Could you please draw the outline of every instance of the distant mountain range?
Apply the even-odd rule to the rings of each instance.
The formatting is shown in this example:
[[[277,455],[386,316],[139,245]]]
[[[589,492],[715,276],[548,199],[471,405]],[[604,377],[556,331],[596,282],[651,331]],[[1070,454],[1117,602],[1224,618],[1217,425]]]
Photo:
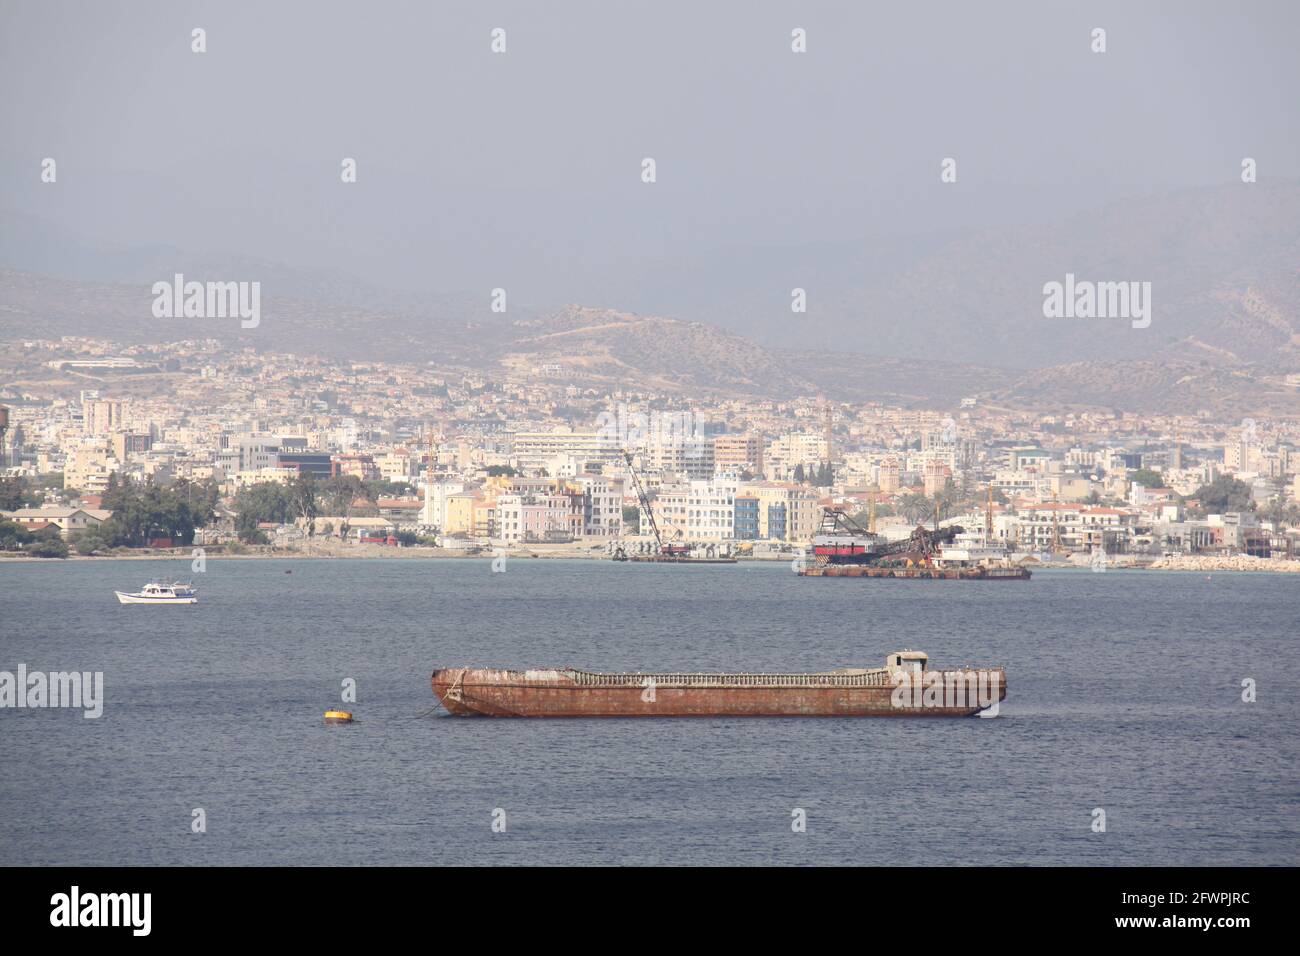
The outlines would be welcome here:
[[[1300,183],[1231,185],[1116,203],[1057,224],[997,228],[986,232],[780,249],[739,249],[687,261],[660,263],[631,279],[611,278],[611,289],[629,286],[621,307],[709,322],[777,348],[818,348],[1004,367],[1035,368],[1081,361],[1183,359],[1224,364],[1261,363],[1277,369],[1300,370]],[[1068,272],[1085,281],[1151,281],[1155,312],[1149,329],[1135,329],[1123,319],[1044,319],[1043,284],[1063,280]],[[791,313],[790,289],[806,289],[808,312]]]
[[[397,360],[486,371],[541,369],[594,385],[789,398],[800,394],[946,408],[968,394],[1007,407],[1119,409],[1132,412],[1204,411],[1222,417],[1300,414],[1300,391],[1285,380],[1300,369],[1300,185],[1241,184],[1119,204],[1057,226],[998,229],[984,234],[914,239],[893,245],[835,244],[790,250],[740,250],[683,264],[663,263],[616,283],[634,300],[662,301],[673,318],[575,306],[547,307],[509,301],[507,313],[492,313],[487,295],[394,293],[344,275],[231,256],[202,255],[162,246],[118,247],[81,241],[33,217],[0,214],[0,339],[77,334],[134,343],[210,336],[235,345],[356,360]],[[257,329],[241,329],[236,319],[154,319],[150,286],[178,272],[197,280],[260,280],[263,319]],[[1150,281],[1154,306],[1151,327],[1137,330],[1125,319],[1044,319],[1042,285],[1068,274],[1095,281]],[[808,312],[791,313],[789,291],[798,285],[808,292]]]

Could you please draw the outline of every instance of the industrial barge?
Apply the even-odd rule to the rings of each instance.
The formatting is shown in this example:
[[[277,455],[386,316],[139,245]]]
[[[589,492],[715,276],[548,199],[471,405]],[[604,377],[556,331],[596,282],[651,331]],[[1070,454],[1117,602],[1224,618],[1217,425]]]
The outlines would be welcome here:
[[[928,671],[928,656],[919,650],[890,653],[884,667],[811,673],[766,674],[754,673],[595,673],[573,669],[525,670],[446,668],[433,671],[431,682],[434,695],[450,714],[461,716],[534,717],[742,717],[969,716],[985,711],[996,715],[998,703],[1007,696],[1004,668]]]
[[[737,559],[727,547],[720,551],[716,544],[708,544],[698,549],[680,541],[681,529],[673,529],[673,539],[667,541],[655,518],[653,505],[637,473],[631,451],[623,450],[623,457],[638,500],[640,510],[653,535],[654,544],[638,550],[634,545],[630,551],[619,543],[612,553],[612,560],[619,562],[691,564],[737,564]]]
[[[680,546],[668,544],[644,551],[629,551],[620,544],[612,551],[612,560],[618,562],[694,564],[736,564],[739,560],[727,550],[720,551],[714,548],[696,549],[684,545]]]
[[[929,529],[919,525],[906,540],[890,541],[871,530],[864,529],[840,509],[824,508],[820,532],[813,538],[812,563],[798,569],[799,575],[811,577],[955,580],[1028,580],[1032,575],[1028,569],[1011,563],[1003,550],[991,545],[986,528],[984,535],[969,535],[959,526]]]

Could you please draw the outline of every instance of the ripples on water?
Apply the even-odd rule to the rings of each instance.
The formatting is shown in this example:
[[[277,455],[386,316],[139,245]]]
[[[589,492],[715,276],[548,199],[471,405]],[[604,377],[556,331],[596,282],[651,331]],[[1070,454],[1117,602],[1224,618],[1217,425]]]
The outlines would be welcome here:
[[[188,562],[0,563],[0,670],[103,670],[108,703],[99,721],[68,711],[0,710],[0,864],[435,864],[439,863],[1290,864],[1300,863],[1297,763],[1300,579],[1285,575],[1040,572],[1028,583],[814,580],[796,578],[785,564],[690,567],[511,559],[506,574],[491,573],[488,561],[416,560],[209,560],[197,608],[123,607],[111,595],[156,575],[190,578]],[[641,670],[813,670],[882,664],[885,653],[906,647],[926,650],[936,666],[1005,664],[1010,688],[1000,717],[990,720],[827,719],[471,720],[419,715],[434,703],[427,678],[435,666],[482,664]],[[321,719],[347,676],[358,680],[357,724],[327,729]],[[190,833],[191,809],[207,811],[207,833]],[[1242,704],[1240,681],[1258,681],[1258,702]],[[790,830],[795,807],[808,811],[807,833]],[[1090,831],[1095,806],[1106,810],[1107,833]],[[506,810],[506,833],[491,832],[493,809]]]

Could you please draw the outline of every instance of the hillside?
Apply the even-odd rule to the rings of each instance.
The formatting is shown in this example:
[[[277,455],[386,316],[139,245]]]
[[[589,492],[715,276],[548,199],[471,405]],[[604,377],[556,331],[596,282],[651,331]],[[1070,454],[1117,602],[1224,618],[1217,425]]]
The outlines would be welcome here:
[[[739,249],[610,277],[610,296],[664,304],[655,314],[572,305],[551,309],[510,298],[508,313],[492,313],[487,296],[389,291],[338,273],[161,246],[126,247],[83,241],[31,216],[0,215],[0,339],[80,335],[131,343],[213,337],[232,347],[317,354],[343,361],[413,361],[439,368],[560,375],[597,387],[787,398],[815,393],[842,400],[948,407],[967,395],[1014,407],[1122,408],[1129,411],[1205,411],[1219,418],[1296,413],[1299,391],[1284,381],[1300,367],[1300,186],[1293,183],[1230,185],[1123,202],[1058,224],[786,249]],[[178,271],[193,279],[257,279],[263,285],[260,327],[245,330],[233,319],[154,319],[151,284]],[[1062,280],[1068,271],[1081,279],[1150,281],[1154,306],[1150,328],[1135,329],[1127,319],[1046,319],[1042,315],[1043,283]],[[787,290],[794,285],[808,286],[809,312],[791,314]]]
[[[1229,185],[1114,203],[1085,215],[1046,225],[1022,225],[947,236],[898,237],[785,248],[733,248],[685,261],[667,261],[609,281],[610,287],[631,290],[623,302],[634,309],[648,299],[660,313],[718,324],[773,348],[813,348],[1028,369],[1099,360],[1206,360],[1218,365],[1257,363],[1276,370],[1300,368],[1300,183],[1262,183]],[[1124,319],[1045,319],[1042,312],[1044,283],[1063,280],[1067,272],[1090,281],[1150,281],[1155,308],[1150,328],[1136,330]],[[789,296],[792,287],[807,288],[808,312],[792,315]]]

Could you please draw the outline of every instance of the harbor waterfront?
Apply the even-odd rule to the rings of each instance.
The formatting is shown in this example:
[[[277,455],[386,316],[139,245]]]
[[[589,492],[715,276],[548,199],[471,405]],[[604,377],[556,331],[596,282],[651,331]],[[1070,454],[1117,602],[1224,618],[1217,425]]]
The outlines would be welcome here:
[[[1006,589],[973,583],[821,586],[768,562],[698,567],[594,561],[513,561],[494,574],[491,561],[306,561],[213,559],[195,580],[203,603],[174,609],[118,605],[112,592],[149,579],[191,578],[187,562],[8,563],[0,571],[0,670],[103,672],[102,717],[88,721],[75,709],[0,709],[0,854],[0,864],[514,864],[738,863],[1295,865],[1298,861],[1294,777],[1300,713],[1295,644],[1300,602],[1288,575],[1037,571],[1031,581]],[[1004,666],[1010,690],[995,719],[955,721],[749,718],[529,721],[459,720],[430,710],[429,672],[448,661],[483,667],[567,666],[595,671],[811,671],[878,666],[884,651],[919,647],[946,665]],[[354,722],[326,727],[320,714],[339,708],[344,681],[355,681]],[[807,832],[791,832],[794,810],[806,811]],[[1243,680],[1253,680],[1257,699],[1243,702]],[[1106,832],[1094,832],[1095,809],[1105,810]],[[193,832],[194,811],[203,810],[205,832]]]
[[[485,554],[426,547],[395,548],[376,545],[333,545],[321,548],[297,550],[253,546],[239,553],[224,553],[217,549],[205,552],[220,560],[281,560],[288,561],[344,559],[349,560],[424,560],[483,561]],[[1138,559],[1129,555],[1107,557],[1108,567],[1115,570],[1145,570],[1190,572],[1243,571],[1279,574],[1300,574],[1300,560],[1267,559],[1243,555],[1205,555]],[[510,560],[572,560],[610,561],[610,555],[589,546],[570,545],[566,546],[535,546],[496,550],[494,556],[502,554]],[[83,563],[159,561],[188,564],[196,549],[190,547],[170,549],[143,549],[90,557],[73,555],[61,560],[66,563]],[[1036,559],[1024,560],[1021,566],[1031,570],[1045,564],[1053,568],[1092,571],[1090,555],[1073,555],[1066,561],[1043,562]],[[794,548],[789,551],[742,557],[737,561],[790,565],[806,552]],[[51,563],[49,558],[8,555],[0,555],[0,563]],[[702,561],[694,563],[735,563],[730,561],[709,562]]]

